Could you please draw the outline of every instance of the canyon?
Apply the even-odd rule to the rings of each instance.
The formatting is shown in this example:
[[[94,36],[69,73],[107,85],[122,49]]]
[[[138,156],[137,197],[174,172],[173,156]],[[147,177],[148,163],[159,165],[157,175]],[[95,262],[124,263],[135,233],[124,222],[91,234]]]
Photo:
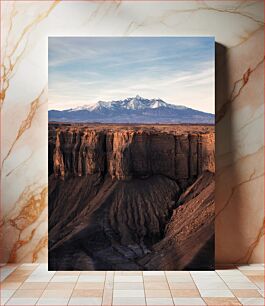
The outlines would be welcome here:
[[[215,140],[214,125],[178,125],[80,124],[54,123],[49,123],[48,155],[49,185],[49,270],[163,270],[214,269],[214,202]]]

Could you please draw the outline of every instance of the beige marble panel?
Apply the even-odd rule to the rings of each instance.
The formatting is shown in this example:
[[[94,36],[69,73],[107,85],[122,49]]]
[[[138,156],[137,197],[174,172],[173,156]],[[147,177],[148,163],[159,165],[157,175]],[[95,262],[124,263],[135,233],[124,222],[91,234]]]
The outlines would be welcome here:
[[[264,258],[263,208],[264,192],[263,188],[264,174],[264,139],[263,134],[264,112],[263,106],[264,52],[263,32],[264,28],[263,1],[242,1],[63,1],[1,1],[1,180],[1,262],[47,262],[47,103],[48,99],[47,86],[47,36],[100,36],[201,35],[215,36],[218,46],[216,100],[217,125],[216,150],[217,175],[216,182],[216,261],[221,262],[262,262]]]

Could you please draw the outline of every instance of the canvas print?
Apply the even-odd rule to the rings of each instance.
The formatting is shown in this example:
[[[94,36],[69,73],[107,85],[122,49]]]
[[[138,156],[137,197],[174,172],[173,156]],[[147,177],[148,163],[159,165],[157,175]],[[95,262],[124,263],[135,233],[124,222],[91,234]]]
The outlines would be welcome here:
[[[215,135],[214,94],[214,37],[50,37],[48,42],[49,54],[48,170],[49,196],[48,200],[49,252],[49,270],[214,270],[214,212]]]

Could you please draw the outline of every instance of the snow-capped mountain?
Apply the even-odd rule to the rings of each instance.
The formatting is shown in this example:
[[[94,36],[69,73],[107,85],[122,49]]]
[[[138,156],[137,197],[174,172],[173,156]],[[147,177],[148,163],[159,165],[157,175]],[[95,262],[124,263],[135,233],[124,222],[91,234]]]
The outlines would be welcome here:
[[[212,114],[206,113],[189,108],[182,105],[176,105],[170,104],[160,99],[149,99],[143,98],[138,95],[137,96],[121,100],[107,102],[103,101],[99,101],[93,105],[86,105],[79,107],[61,111],[55,110],[49,110],[49,121],[88,122],[122,123],[214,123],[214,115]]]
[[[132,110],[141,110],[151,108],[167,107],[176,109],[180,109],[187,108],[184,106],[179,106],[171,104],[169,104],[160,99],[149,99],[143,98],[138,95],[136,97],[126,98],[128,99],[107,102],[103,101],[99,101],[95,104],[91,106],[86,105],[72,109],[70,110],[73,111],[86,110],[91,111],[102,110],[103,108],[111,110],[123,109]]]

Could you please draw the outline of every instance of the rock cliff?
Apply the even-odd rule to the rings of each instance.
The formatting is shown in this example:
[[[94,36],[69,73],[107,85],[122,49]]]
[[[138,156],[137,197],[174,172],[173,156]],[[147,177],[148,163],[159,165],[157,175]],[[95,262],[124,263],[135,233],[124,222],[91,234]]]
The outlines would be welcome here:
[[[197,266],[204,254],[206,259],[205,268],[212,268],[213,248],[213,220],[214,204],[213,199],[214,145],[214,132],[212,126],[94,126],[49,124],[49,269],[70,270],[134,270],[185,269]]]
[[[166,132],[161,132],[150,129],[140,130],[94,130],[83,128],[76,128],[68,127],[64,129],[54,129],[50,130],[49,143],[49,174],[54,173],[55,177],[76,176],[84,176],[99,173],[103,175],[108,173],[113,179],[122,180],[127,180],[133,178],[143,178],[155,175],[163,175],[173,179],[184,180],[188,180],[196,177],[204,171],[208,170],[214,172],[214,133],[210,131],[206,132],[186,132],[179,134],[170,131]]]

